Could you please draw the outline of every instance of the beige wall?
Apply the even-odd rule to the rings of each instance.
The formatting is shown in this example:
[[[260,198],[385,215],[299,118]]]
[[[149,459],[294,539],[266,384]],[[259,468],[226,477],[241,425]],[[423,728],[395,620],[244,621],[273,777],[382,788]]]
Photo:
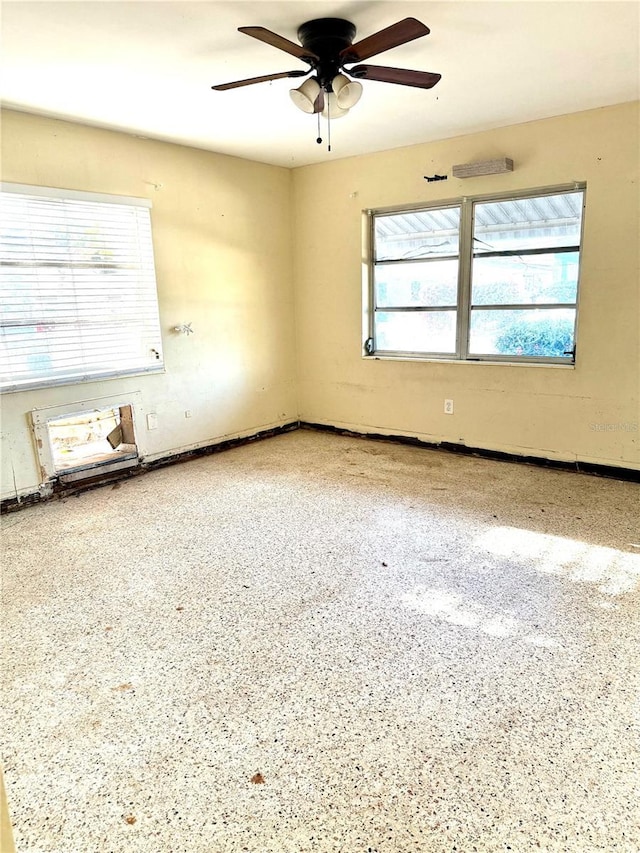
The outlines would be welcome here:
[[[2,395],[2,498],[33,492],[41,481],[26,413],[37,407],[71,404],[81,400],[139,392],[135,415],[138,441],[147,459],[286,423],[297,418],[291,261],[290,171],[225,156],[14,112],[5,112],[2,125],[2,179],[6,181],[149,198],[154,205],[151,212],[166,373]],[[195,333],[188,337],[169,331],[178,323],[192,322]],[[158,429],[147,431],[145,414],[157,412]]]
[[[522,454],[640,468],[638,392],[640,384],[638,338],[640,320],[638,250],[638,103],[571,115],[403,149],[289,170],[111,132],[13,112],[2,114],[2,180],[150,198],[166,368],[166,373],[5,395],[2,401],[2,498],[33,492],[41,481],[27,416],[32,409],[112,396],[135,398],[137,437],[144,457],[150,459],[300,419],[365,431],[400,434]],[[490,192],[547,186],[585,179],[587,194],[576,369],[472,364],[362,359],[363,209],[428,202]],[[423,175],[450,173],[452,164],[507,155],[516,161],[512,174],[428,184]],[[192,321],[196,334],[187,337],[170,332],[173,325]],[[158,430],[147,431],[145,415],[157,412]],[[454,398],[455,415],[443,415],[443,398]]]
[[[637,103],[570,115],[453,139],[297,169],[294,174],[295,265],[300,413],[302,420],[373,432],[399,434],[521,454],[640,468],[638,421],[639,362],[638,167],[640,158]],[[362,211],[369,208],[430,202],[487,193],[564,184],[576,180],[587,181],[585,231],[581,284],[577,363],[576,368],[374,360],[362,358]],[[428,184],[423,175],[450,174],[452,164],[509,156],[515,161],[514,173]],[[443,399],[454,399],[455,415],[443,415]]]

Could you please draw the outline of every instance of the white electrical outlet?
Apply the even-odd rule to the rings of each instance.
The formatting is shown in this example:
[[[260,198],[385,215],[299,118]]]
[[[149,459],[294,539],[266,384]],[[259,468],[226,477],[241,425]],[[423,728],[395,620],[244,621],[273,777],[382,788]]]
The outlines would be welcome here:
[[[147,429],[152,430],[157,429],[158,425],[157,413],[148,413],[146,417],[147,423]]]
[[[446,414],[453,415],[454,411],[454,401],[451,399],[444,399],[444,413]]]
[[[191,418],[192,415],[191,410],[185,410],[184,413],[185,418]]]

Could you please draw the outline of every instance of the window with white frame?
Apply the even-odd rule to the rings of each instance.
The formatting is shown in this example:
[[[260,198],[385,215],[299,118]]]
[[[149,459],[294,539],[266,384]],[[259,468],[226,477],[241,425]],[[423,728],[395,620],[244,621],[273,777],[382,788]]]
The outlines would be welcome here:
[[[585,185],[572,186],[508,195],[472,198],[416,209],[371,212],[371,248],[368,338],[365,343],[365,354],[375,356],[553,363],[574,363],[579,270]]]
[[[163,370],[163,360],[148,200],[2,183],[0,193],[0,390],[11,391]]]

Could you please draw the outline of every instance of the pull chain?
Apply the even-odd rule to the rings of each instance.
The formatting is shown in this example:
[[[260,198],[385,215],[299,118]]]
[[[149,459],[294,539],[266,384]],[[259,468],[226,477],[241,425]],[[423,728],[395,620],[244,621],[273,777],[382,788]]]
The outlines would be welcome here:
[[[326,106],[327,110],[327,134],[328,146],[327,148],[328,152],[331,152],[331,123],[329,92],[327,94]],[[319,145],[323,142],[322,138],[320,134],[320,111],[316,112],[317,120],[317,137],[316,141]]]

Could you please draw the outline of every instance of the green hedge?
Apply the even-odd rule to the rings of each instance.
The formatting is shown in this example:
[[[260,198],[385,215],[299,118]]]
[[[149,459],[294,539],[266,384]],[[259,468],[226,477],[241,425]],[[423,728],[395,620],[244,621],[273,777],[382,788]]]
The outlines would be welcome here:
[[[571,350],[573,346],[574,323],[566,318],[542,318],[533,322],[523,320],[513,324],[496,338],[497,351],[501,354],[508,355],[525,355],[547,357],[562,357],[565,351]]]

